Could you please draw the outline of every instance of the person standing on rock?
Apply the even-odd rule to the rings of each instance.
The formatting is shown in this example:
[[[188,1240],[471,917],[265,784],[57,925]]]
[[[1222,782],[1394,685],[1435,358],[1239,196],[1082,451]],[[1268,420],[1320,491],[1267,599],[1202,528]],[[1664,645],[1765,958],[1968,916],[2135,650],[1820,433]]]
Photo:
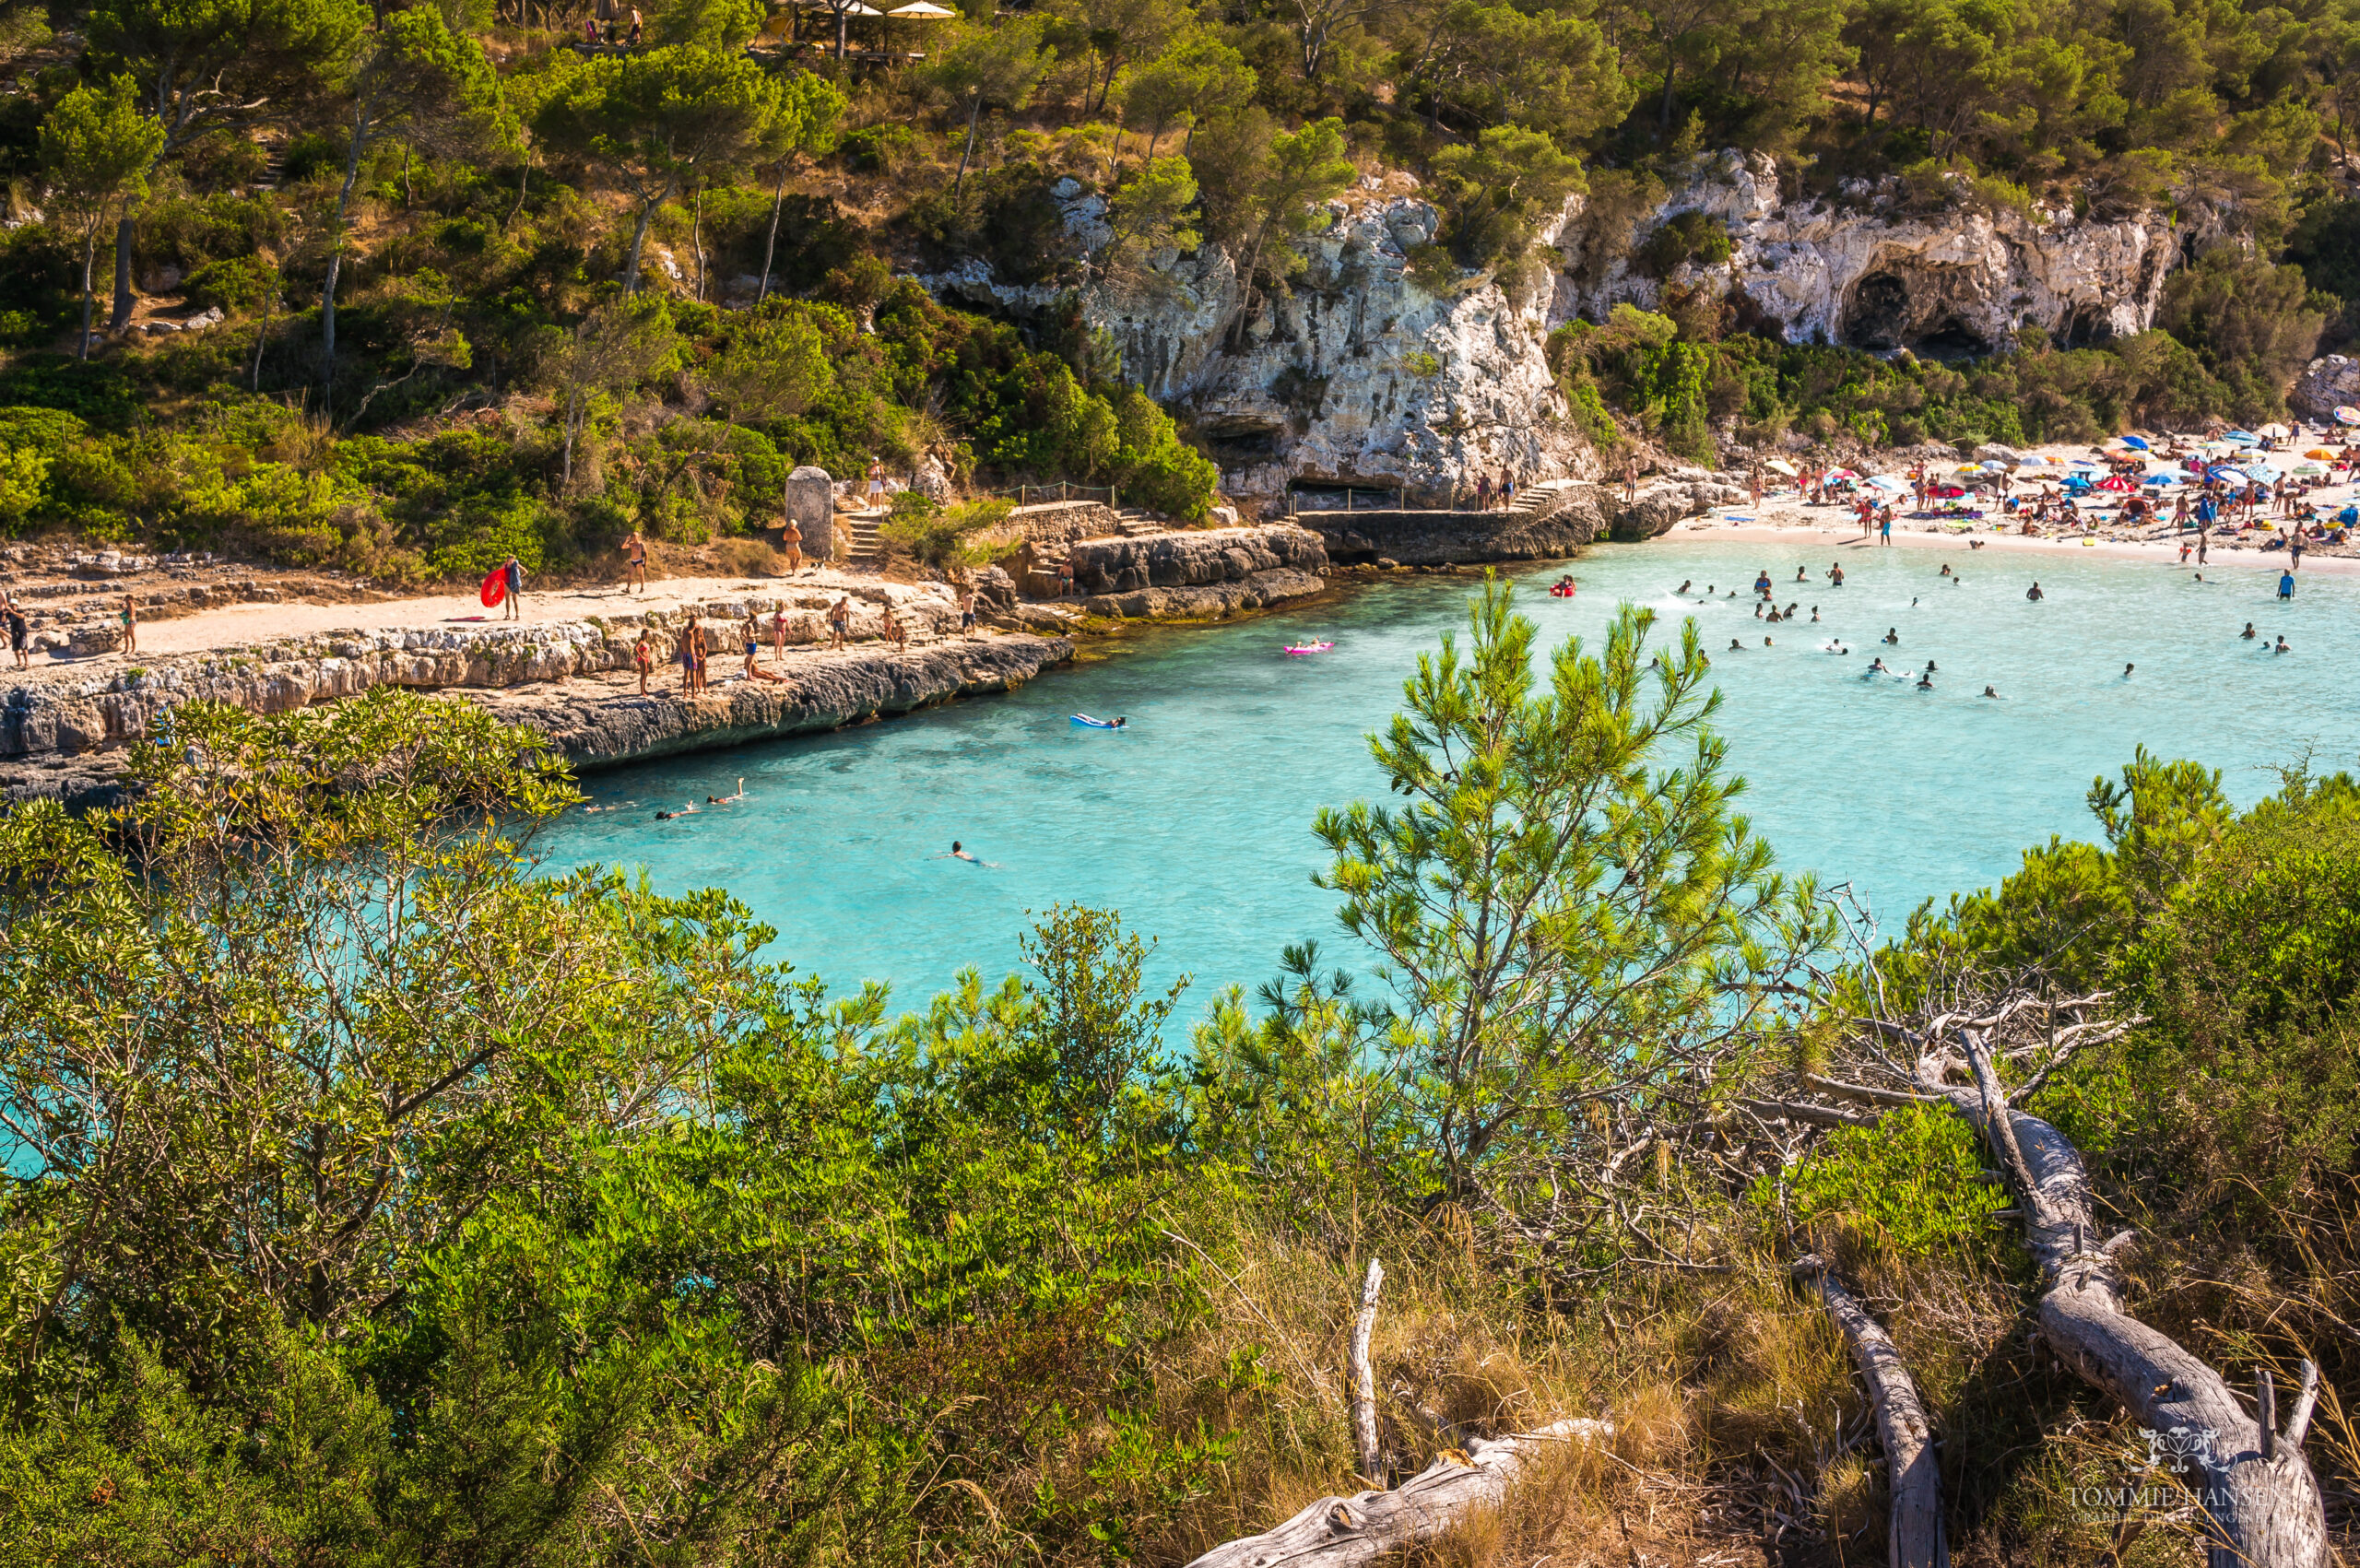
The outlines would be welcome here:
[[[831,651],[841,649],[846,645],[851,617],[848,595],[840,595],[827,613],[831,634]]]
[[[678,635],[676,655],[682,671],[682,694],[685,698],[695,695],[697,670],[696,641],[698,632],[697,620],[691,615]]]
[[[5,614],[9,643],[16,667],[21,669],[29,668],[29,626],[24,614],[11,600],[6,604]]]
[[[785,610],[786,607],[782,603],[774,608],[771,629],[772,660],[773,664],[783,662],[786,626]]]
[[[1627,503],[1635,501],[1639,471],[1636,458],[1634,454],[1626,457],[1624,472],[1624,499]]]
[[[786,559],[788,572],[799,572],[802,567],[802,534],[798,524],[790,517],[786,523],[782,543],[782,550]]]
[[[867,467],[867,502],[872,509],[885,505],[886,488],[883,465],[880,460],[873,459]]]
[[[642,533],[635,528],[624,540],[621,548],[625,565],[624,591],[628,594],[635,583],[642,595],[646,591],[645,563],[646,560],[646,544]]]
[[[507,609],[504,619],[522,619],[521,599],[524,583],[524,571],[518,559],[512,554],[506,560],[502,569],[505,586],[504,604]]]
[[[648,695],[648,681],[653,668],[653,651],[648,632],[643,628],[639,633],[633,651],[633,664],[638,675],[640,695]]]
[[[885,635],[893,644],[897,652],[907,650],[906,630],[898,615],[891,607],[888,606],[884,613]]]
[[[961,631],[962,636],[971,636],[975,629],[977,595],[973,584],[966,584],[962,585],[957,601],[961,615]]]
[[[123,652],[126,654],[137,654],[137,620],[135,598],[131,595],[125,595],[120,614],[123,629]]]

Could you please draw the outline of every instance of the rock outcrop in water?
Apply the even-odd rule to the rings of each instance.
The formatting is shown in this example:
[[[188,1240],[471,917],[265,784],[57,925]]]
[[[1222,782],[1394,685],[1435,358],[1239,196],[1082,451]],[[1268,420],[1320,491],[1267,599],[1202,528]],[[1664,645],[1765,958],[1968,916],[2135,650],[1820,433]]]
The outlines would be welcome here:
[[[1212,617],[1267,606],[1320,592],[1329,562],[1321,535],[1307,528],[1283,524],[1203,530],[1186,530],[1080,541],[1069,551],[1076,590],[1086,596],[1091,613],[1127,617]]]

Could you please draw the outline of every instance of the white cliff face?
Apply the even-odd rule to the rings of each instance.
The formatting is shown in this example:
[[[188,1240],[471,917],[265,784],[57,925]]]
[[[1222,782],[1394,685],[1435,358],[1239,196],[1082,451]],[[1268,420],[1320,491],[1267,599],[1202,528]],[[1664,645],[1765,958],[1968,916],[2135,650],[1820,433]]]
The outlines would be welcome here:
[[[1559,271],[1530,302],[1513,299],[1488,274],[1430,286],[1407,275],[1409,252],[1434,240],[1439,218],[1409,176],[1395,172],[1329,206],[1328,229],[1302,243],[1309,265],[1276,300],[1257,300],[1242,321],[1237,261],[1219,245],[1150,257],[1144,280],[1092,287],[1084,314],[1121,348],[1124,374],[1190,418],[1233,493],[1274,495],[1294,481],[1398,489],[1405,502],[1427,505],[1469,493],[1478,478],[1596,478],[1597,457],[1568,415],[1545,359],[1546,332],[1577,316],[1601,321],[1618,301],[1657,307],[1667,284],[1740,290],[1764,319],[1752,324],[1793,341],[1970,354],[2010,348],[2027,324],[2072,342],[2128,335],[2152,326],[2179,238],[2163,218],[2115,222],[1960,212],[1929,219],[1894,214],[1864,187],[1844,206],[1784,199],[1773,160],[1730,151],[1714,159],[1637,224],[1635,242],[1682,211],[1709,213],[1729,230],[1732,256],[1706,269],[1686,263],[1660,281],[1618,259],[1588,288]],[[921,282],[950,301],[1025,318],[1051,306],[1055,290],[1007,286],[974,260]],[[1070,242],[1090,253],[1106,239],[1103,202],[1069,181],[1060,191]],[[1587,242],[1579,196],[1539,238],[1577,263]]]
[[[2179,258],[2178,236],[2163,217],[2099,223],[2048,210],[2036,223],[2014,212],[1956,212],[1925,219],[1881,211],[1874,192],[1863,188],[1843,210],[1820,201],[1787,202],[1772,159],[1729,151],[1713,159],[1638,223],[1636,243],[1667,218],[1694,211],[1719,219],[1734,248],[1726,264],[1684,264],[1661,281],[1634,271],[1629,257],[1615,261],[1589,289],[1561,275],[1549,320],[1601,319],[1618,301],[1654,307],[1665,286],[1734,285],[1792,341],[1844,343],[1873,350],[1903,347],[1983,353],[2011,348],[2020,328],[2032,325],[2071,342],[2125,336],[2150,328],[2161,301],[2165,276]],[[1575,254],[1586,238],[1576,199],[1563,239]]]
[[[1125,371],[1154,396],[1186,407],[1222,467],[1226,489],[1273,494],[1296,479],[1398,488],[1408,499],[1437,501],[1469,492],[1481,475],[1525,483],[1596,474],[1596,456],[1574,426],[1545,360],[1546,297],[1521,306],[1486,276],[1437,294],[1406,274],[1408,252],[1433,240],[1439,217],[1426,201],[1398,196],[1330,206],[1330,228],[1303,242],[1308,264],[1287,290],[1238,323],[1240,284],[1234,259],[1211,244],[1187,257],[1160,256],[1148,283],[1127,289],[1100,289],[1087,301],[1088,315],[1120,345]]]

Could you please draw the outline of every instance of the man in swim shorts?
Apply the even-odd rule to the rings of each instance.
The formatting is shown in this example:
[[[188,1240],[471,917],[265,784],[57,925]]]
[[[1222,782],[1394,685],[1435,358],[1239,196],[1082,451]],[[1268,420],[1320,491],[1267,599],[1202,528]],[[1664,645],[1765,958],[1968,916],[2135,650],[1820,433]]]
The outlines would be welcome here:
[[[642,533],[635,528],[626,537],[621,546],[625,570],[624,592],[631,593],[634,583],[643,595],[646,590],[645,570],[646,544]]]
[[[2027,600],[2036,602],[2045,599],[2045,595],[2036,580],[2031,586],[2026,595]]]
[[[828,621],[831,632],[831,650],[840,649],[845,646],[851,616],[848,596],[841,595],[828,611]]]

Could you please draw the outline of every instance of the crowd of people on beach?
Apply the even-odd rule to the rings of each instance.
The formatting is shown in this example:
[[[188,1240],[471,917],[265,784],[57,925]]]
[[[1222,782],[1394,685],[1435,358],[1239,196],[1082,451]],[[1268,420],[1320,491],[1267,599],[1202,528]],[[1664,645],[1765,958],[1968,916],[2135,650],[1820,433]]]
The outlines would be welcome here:
[[[2360,430],[2330,428],[2315,433],[2299,424],[2265,426],[2260,433],[2231,430],[2215,439],[2125,436],[2092,449],[2088,457],[2060,458],[2024,454],[1971,461],[1948,469],[1921,460],[1894,474],[1870,475],[1837,464],[1797,467],[1779,459],[1754,463],[1748,481],[1755,504],[1788,489],[1802,505],[1843,507],[1858,520],[1861,537],[1889,544],[1896,520],[1905,517],[1970,532],[1979,527],[2027,536],[2094,537],[2100,529],[2184,532],[2263,550],[2342,547],[2360,539],[2360,489],[2338,501],[2325,492],[2360,482]]]

